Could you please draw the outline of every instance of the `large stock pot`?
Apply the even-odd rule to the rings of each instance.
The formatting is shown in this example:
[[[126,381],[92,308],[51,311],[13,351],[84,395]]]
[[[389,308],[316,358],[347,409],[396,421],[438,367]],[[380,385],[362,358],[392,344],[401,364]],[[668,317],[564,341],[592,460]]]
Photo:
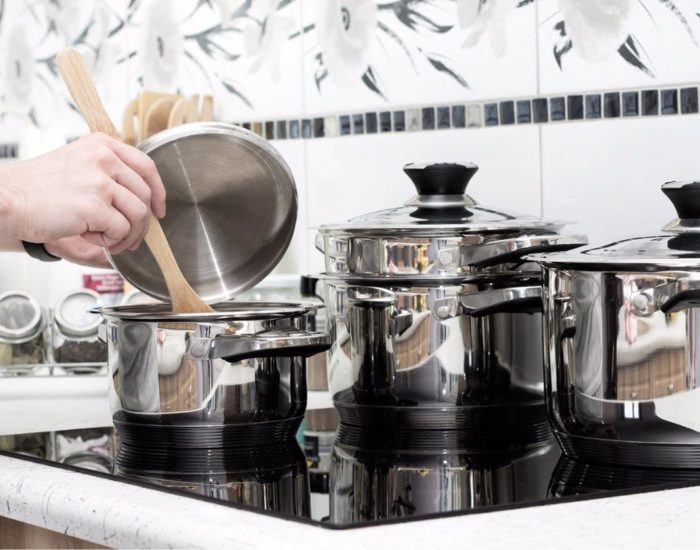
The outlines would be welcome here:
[[[106,334],[110,380],[110,401],[114,422],[123,444],[138,447],[167,448],[209,448],[253,445],[293,438],[302,420],[307,400],[305,358],[328,348],[327,334],[306,331],[307,316],[316,306],[288,304],[231,302],[215,305],[213,313],[177,314],[170,312],[169,306],[159,304],[103,308],[101,312],[107,321]]]
[[[647,235],[563,253],[532,256],[543,265],[543,286],[545,314],[546,366],[545,380],[548,416],[565,453],[577,459],[645,467],[700,468],[700,308],[700,182],[669,182],[661,189],[673,202],[679,216],[656,235]]]
[[[419,194],[402,207],[369,214],[340,225],[321,226],[316,245],[324,252],[326,273],[321,276],[331,345],[328,357],[329,387],[342,423],[371,427],[397,425],[411,429],[469,429],[510,428],[516,432],[523,426],[546,422],[543,402],[540,267],[521,259],[529,252],[562,250],[585,244],[585,238],[560,234],[561,223],[512,214],[478,204],[465,193],[468,181],[478,169],[474,164],[407,165],[404,170],[414,182]]]

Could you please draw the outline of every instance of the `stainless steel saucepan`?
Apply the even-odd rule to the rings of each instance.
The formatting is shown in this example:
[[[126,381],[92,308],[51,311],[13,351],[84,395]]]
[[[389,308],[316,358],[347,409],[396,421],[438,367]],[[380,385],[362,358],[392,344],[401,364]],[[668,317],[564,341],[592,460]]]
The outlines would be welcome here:
[[[543,399],[540,270],[536,264],[522,260],[528,252],[562,250],[585,244],[584,237],[560,234],[563,224],[510,213],[478,204],[464,192],[477,167],[470,163],[408,165],[404,169],[419,193],[403,206],[362,216],[344,224],[321,226],[316,244],[325,254],[326,273],[321,275],[331,343],[328,359],[329,387],[342,423],[371,427],[397,425],[411,429],[501,429],[516,432],[546,422]]]
[[[110,400],[114,422],[123,444],[139,447],[170,448],[210,448],[248,445],[293,438],[302,419],[307,402],[305,358],[327,349],[327,334],[306,331],[306,319],[316,306],[263,303],[225,303],[214,306],[216,313],[174,314],[164,305],[121,306],[101,309],[106,321],[106,338],[109,350]]]
[[[546,357],[545,382],[548,414],[556,435],[567,455],[587,461],[598,461],[644,467],[700,468],[700,182],[670,182],[661,187],[674,204],[679,217],[657,234],[640,236],[569,252],[533,256],[543,267],[543,280]]]

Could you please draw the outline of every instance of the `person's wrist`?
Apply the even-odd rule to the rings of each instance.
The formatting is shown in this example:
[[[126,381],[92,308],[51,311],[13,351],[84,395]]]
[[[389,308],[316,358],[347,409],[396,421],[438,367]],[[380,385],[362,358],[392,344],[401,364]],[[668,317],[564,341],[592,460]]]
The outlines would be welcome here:
[[[13,171],[9,162],[6,166],[0,167],[0,250],[7,251],[23,251],[24,249],[22,242],[21,231],[22,224],[18,218],[18,198],[12,190],[10,183]]]

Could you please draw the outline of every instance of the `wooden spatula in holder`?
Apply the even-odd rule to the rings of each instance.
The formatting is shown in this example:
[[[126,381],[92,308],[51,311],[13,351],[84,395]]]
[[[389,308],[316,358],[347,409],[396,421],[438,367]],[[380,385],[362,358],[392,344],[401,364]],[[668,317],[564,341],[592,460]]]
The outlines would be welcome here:
[[[85,118],[91,132],[100,132],[119,140],[119,135],[104,107],[95,88],[82,56],[78,51],[72,48],[66,48],[56,55],[57,65],[72,97]],[[175,313],[189,313],[210,312],[214,310],[199,297],[184,277],[178,265],[157,218],[151,213],[145,240],[163,275],[171,300],[172,308]]]

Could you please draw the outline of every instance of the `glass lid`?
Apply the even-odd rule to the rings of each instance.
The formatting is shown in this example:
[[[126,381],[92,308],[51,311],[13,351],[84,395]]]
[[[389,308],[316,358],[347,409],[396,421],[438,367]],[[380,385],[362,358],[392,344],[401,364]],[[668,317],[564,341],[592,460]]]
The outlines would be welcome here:
[[[528,257],[545,265],[585,265],[593,269],[607,269],[616,266],[644,269],[666,268],[671,269],[697,269],[700,265],[700,181],[672,181],[661,186],[662,192],[671,200],[679,217],[666,224],[658,234],[637,236],[602,245],[594,245],[563,252],[533,255]]]
[[[204,322],[270,319],[292,317],[302,315],[317,309],[318,305],[301,303],[251,302],[224,302],[217,304],[212,304],[213,312],[193,313],[173,313],[169,304],[160,303],[152,304],[126,305],[93,309],[93,313],[100,313],[107,319],[116,319],[161,322],[175,321]]]
[[[100,296],[95,291],[88,289],[80,289],[64,294],[59,300],[55,308],[54,317],[56,323],[65,334],[76,336],[86,336],[97,332],[98,328],[102,321],[99,315],[90,312],[101,304]]]
[[[11,340],[16,339],[23,339],[31,336],[41,329],[42,323],[42,313],[41,308],[36,300],[27,294],[16,291],[11,291],[0,295],[0,337]]]
[[[465,162],[461,163],[449,163],[407,164],[403,169],[415,186],[417,195],[405,202],[403,206],[370,213],[351,219],[347,223],[324,225],[319,228],[320,233],[359,234],[389,234],[394,233],[423,235],[430,234],[447,234],[481,232],[497,232],[520,233],[532,230],[558,232],[566,223],[559,221],[545,221],[536,217],[514,213],[478,204],[472,197],[466,194],[467,185],[479,168],[476,164]]]

